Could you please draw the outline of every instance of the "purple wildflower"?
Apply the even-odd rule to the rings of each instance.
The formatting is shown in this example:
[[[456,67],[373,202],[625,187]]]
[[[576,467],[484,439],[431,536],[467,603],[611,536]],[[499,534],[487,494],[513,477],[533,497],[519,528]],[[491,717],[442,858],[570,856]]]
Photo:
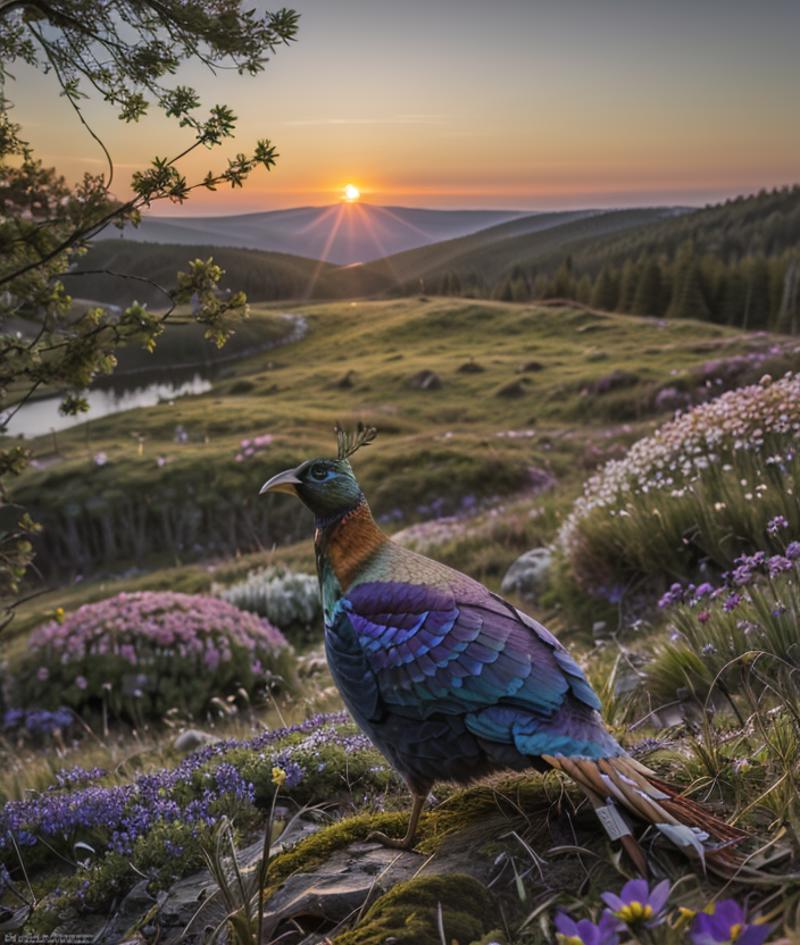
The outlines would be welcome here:
[[[782,572],[792,570],[793,564],[789,558],[779,555],[775,555],[770,558],[768,562],[768,567],[770,576],[774,576]]]
[[[701,610],[697,615],[698,622],[704,624],[710,619],[711,615],[710,611],[706,610]]]
[[[694,918],[690,931],[690,939],[694,945],[721,945],[721,943],[737,943],[737,945],[761,945],[772,931],[772,926],[761,921],[758,917],[752,922],[748,922],[745,912],[738,903],[731,899],[717,902],[713,911],[698,913]]]
[[[704,582],[696,588],[694,595],[695,599],[701,598],[710,595],[714,590],[714,586],[708,582]]]
[[[683,601],[685,590],[682,584],[678,583],[673,583],[670,588],[660,599],[658,603],[659,608],[663,609]]]
[[[651,890],[646,880],[641,879],[627,881],[618,896],[609,892],[603,893],[601,897],[616,918],[630,927],[644,926],[649,928],[659,924],[664,920],[664,911],[671,887],[668,880],[664,880]]]
[[[785,554],[787,558],[794,561],[795,560],[800,559],[800,541],[793,541],[788,544]]]
[[[723,605],[724,612],[729,612],[733,610],[741,603],[742,595],[737,593],[731,593],[726,599]]]
[[[731,575],[731,579],[734,584],[738,586],[744,586],[750,583],[753,577],[753,573],[751,569],[745,565],[740,565],[734,569]]]
[[[619,940],[618,927],[618,922],[609,911],[605,909],[597,925],[586,918],[576,922],[565,913],[561,912],[556,914],[554,921],[557,932],[556,938],[560,945],[618,945]]]
[[[779,530],[787,528],[789,524],[786,518],[782,515],[778,515],[768,522],[767,531],[771,536],[775,536]]]

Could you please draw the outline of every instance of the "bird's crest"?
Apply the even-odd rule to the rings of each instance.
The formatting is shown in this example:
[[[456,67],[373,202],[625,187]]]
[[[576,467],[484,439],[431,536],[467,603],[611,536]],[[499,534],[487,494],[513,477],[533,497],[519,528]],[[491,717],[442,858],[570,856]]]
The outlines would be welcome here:
[[[351,456],[359,449],[370,444],[375,440],[378,430],[373,426],[365,426],[360,420],[354,433],[350,433],[345,430],[337,423],[335,427],[338,446],[338,460],[344,460]]]

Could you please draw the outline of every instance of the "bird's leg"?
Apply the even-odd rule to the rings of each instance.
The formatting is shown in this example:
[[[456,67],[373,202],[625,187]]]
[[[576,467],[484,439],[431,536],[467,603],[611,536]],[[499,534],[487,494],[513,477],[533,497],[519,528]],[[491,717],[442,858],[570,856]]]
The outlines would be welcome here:
[[[406,834],[402,839],[392,838],[379,831],[373,831],[367,837],[367,841],[373,841],[387,847],[404,850],[412,850],[415,842],[419,819],[427,796],[413,793],[413,804]]]

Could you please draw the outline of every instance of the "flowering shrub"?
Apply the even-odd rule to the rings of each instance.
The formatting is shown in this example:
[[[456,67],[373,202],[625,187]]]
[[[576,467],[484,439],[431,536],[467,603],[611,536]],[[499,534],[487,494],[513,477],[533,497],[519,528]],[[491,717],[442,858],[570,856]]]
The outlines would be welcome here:
[[[250,572],[244,580],[226,588],[215,586],[211,591],[222,599],[241,609],[259,614],[286,633],[306,633],[320,620],[321,608],[318,578],[314,575],[291,571],[280,567],[272,566]]]
[[[273,625],[215,598],[164,592],[144,592],[117,596],[82,607],[61,621],[53,620],[32,632],[27,650],[12,674],[10,704],[51,708],[60,702],[78,711],[103,705],[114,715],[138,721],[143,717],[159,717],[174,708],[196,715],[207,709],[211,700],[242,689],[251,693],[266,682],[266,674],[287,674],[290,668],[291,653],[283,635]]]
[[[651,890],[646,880],[637,878],[626,883],[619,894],[604,892],[601,897],[606,906],[596,924],[587,918],[576,921],[563,912],[557,914],[554,921],[558,945],[615,945],[645,941],[653,943],[688,943],[694,945],[762,945],[774,929],[759,916],[749,919],[744,909],[733,899],[711,903],[701,912],[680,908],[672,917],[668,908],[670,885],[668,880],[662,881]]]
[[[791,689],[797,688],[792,678],[800,671],[800,541],[788,540],[783,551],[770,555],[761,550],[735,558],[733,569],[724,573],[718,586],[707,581],[699,585],[675,582],[660,599],[659,606],[669,618],[669,639],[648,669],[648,683],[651,692],[665,701],[671,701],[679,694],[691,693],[704,703],[717,681],[730,690],[735,690],[744,670],[748,670],[748,686],[758,693],[767,684],[772,688],[780,686],[782,681]],[[784,516],[776,516],[766,526],[765,533],[774,540],[789,526]]]
[[[3,733],[17,738],[24,737],[36,740],[67,732],[76,724],[74,713],[64,706],[60,706],[53,711],[42,709],[33,709],[11,708],[4,711],[2,726]]]
[[[188,755],[177,766],[139,774],[131,783],[110,783],[103,770],[75,768],[57,772],[56,783],[48,789],[5,804],[0,811],[0,858],[12,872],[19,867],[14,845],[23,850],[27,870],[49,864],[54,850],[71,856],[75,844],[82,843],[94,850],[96,858],[90,869],[79,870],[66,886],[72,905],[102,909],[104,898],[119,894],[121,881],[130,885],[138,879],[134,869],[168,882],[201,864],[200,845],[223,815],[235,818],[240,826],[251,825],[257,818],[256,806],[269,807],[276,785],[298,803],[329,801],[337,794],[357,792],[360,798],[380,800],[390,785],[401,786],[379,754],[355,728],[346,713],[315,716],[299,724],[262,733],[250,739],[220,741]],[[115,874],[120,863],[125,863],[122,880]]]
[[[676,418],[634,445],[623,459],[611,461],[589,481],[559,533],[558,542],[581,589],[599,597],[642,578],[693,577],[703,562],[720,570],[730,566],[737,554],[749,548],[774,549],[774,537],[763,533],[763,521],[781,515],[796,533],[800,531],[800,504],[797,499],[800,482],[800,457],[796,449],[800,430],[800,375],[788,374],[775,383],[765,377],[760,384],[731,391]]]

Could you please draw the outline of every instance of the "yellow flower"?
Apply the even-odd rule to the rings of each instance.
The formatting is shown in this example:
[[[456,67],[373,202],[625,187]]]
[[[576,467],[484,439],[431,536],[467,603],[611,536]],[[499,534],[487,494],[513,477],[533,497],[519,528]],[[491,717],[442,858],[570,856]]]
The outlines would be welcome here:
[[[56,607],[53,613],[55,621],[60,624],[63,623],[65,616],[65,611],[63,607]]]
[[[287,775],[285,770],[277,766],[272,768],[272,783],[281,788],[286,782]]]

